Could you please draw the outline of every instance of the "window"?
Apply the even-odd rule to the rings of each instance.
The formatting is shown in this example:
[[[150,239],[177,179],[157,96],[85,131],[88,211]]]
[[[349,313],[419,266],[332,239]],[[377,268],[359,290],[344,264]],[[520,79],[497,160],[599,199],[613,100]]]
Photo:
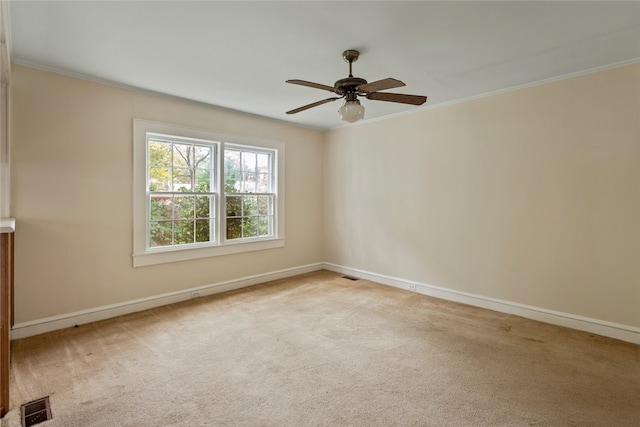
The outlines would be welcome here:
[[[213,179],[215,174],[215,144],[207,141],[190,140],[156,134],[147,133],[147,183],[149,211],[148,232],[148,244],[150,248],[192,244],[216,241],[215,225],[216,199],[215,187]]]
[[[134,267],[176,261],[279,247],[284,246],[283,226],[284,210],[283,178],[284,143],[218,134],[206,131],[134,119]]]
[[[267,236],[273,235],[273,227],[275,194],[273,190],[273,155],[272,151],[258,150],[246,147],[239,147],[231,145],[224,149],[224,188],[226,200],[226,236],[227,240]]]

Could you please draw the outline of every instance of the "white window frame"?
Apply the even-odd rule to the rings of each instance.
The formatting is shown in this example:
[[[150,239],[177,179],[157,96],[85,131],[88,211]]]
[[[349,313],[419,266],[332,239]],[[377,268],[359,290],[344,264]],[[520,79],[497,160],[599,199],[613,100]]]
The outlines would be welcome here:
[[[139,119],[133,119],[133,266],[137,267],[209,257],[284,247],[285,240],[284,235],[284,142],[243,136],[223,134],[200,129]],[[218,193],[215,217],[218,240],[208,244],[180,245],[157,248],[149,248],[148,241],[149,209],[147,189],[147,133],[174,136],[178,138],[195,139],[215,142],[217,151],[215,158],[217,163],[215,180],[217,188],[211,189],[211,193]],[[273,223],[274,231],[273,235],[253,238],[226,240],[226,203],[224,189],[224,154],[225,144],[236,146],[243,146],[249,149],[263,149],[274,150],[273,163],[275,203],[275,218]]]
[[[251,152],[257,154],[266,154],[270,156],[269,176],[270,176],[268,188],[271,191],[265,192],[252,191],[246,192],[242,190],[226,193],[223,188],[225,203],[228,197],[237,197],[242,198],[245,196],[253,197],[266,196],[274,202],[277,200],[276,176],[277,153],[273,150],[262,147],[242,145],[231,143],[226,143],[220,155],[223,157],[222,161],[224,162],[226,158],[226,150],[237,151],[240,153],[247,152]],[[240,242],[246,240],[266,239],[274,237],[270,234],[269,236],[243,237],[232,239],[233,242]],[[272,230],[274,234],[277,227],[274,220],[270,220]],[[273,213],[269,216],[276,218],[277,208],[273,205]],[[239,217],[233,217],[231,218],[243,219],[248,216],[242,215]],[[254,175],[261,175],[255,171]],[[223,170],[223,179],[226,171]],[[222,236],[221,239],[226,239],[226,236]],[[258,189],[256,184],[254,190]],[[241,200],[240,205],[244,204]],[[223,182],[221,186],[225,186]],[[224,230],[228,230],[227,226]],[[244,179],[240,182],[245,182]],[[228,220],[227,216],[225,219]]]

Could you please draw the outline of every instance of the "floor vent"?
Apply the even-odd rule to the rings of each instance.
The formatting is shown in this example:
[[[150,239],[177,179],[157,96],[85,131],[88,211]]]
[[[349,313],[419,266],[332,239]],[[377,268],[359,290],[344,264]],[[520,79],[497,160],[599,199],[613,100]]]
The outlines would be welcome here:
[[[21,407],[22,427],[29,427],[52,419],[50,407],[49,397],[47,396],[22,405]]]
[[[355,277],[349,276],[345,276],[347,275],[341,277],[349,280],[354,281],[356,281],[360,279]]]

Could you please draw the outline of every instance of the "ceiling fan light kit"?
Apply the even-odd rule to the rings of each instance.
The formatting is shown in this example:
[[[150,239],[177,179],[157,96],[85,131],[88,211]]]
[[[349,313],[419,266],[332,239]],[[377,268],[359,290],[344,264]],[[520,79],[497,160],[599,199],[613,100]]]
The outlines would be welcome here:
[[[360,101],[356,99],[352,100],[347,99],[344,105],[339,108],[338,112],[341,120],[352,123],[364,118],[365,108],[361,105]]]
[[[325,99],[288,111],[287,114],[294,114],[308,109],[317,106],[340,99],[345,99],[344,105],[338,110],[340,118],[347,122],[353,123],[363,118],[365,110],[358,99],[358,96],[363,96],[370,100],[374,100],[415,105],[422,105],[428,100],[426,96],[379,92],[383,90],[406,86],[399,80],[391,78],[384,79],[369,83],[365,79],[352,76],[352,64],[359,58],[359,52],[355,50],[345,50],[342,58],[349,63],[349,77],[335,81],[334,86],[330,86],[296,79],[286,81],[286,83],[296,84],[332,92],[340,96]]]

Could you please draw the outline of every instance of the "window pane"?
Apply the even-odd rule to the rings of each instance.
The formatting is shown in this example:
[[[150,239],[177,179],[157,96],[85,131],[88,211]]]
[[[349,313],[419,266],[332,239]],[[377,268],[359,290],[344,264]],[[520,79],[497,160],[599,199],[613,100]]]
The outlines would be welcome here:
[[[243,227],[243,237],[256,237],[258,234],[258,229],[257,218],[255,217],[251,217],[247,218],[243,218],[242,229]]]
[[[210,220],[196,220],[196,242],[206,242],[210,241]]]
[[[224,157],[225,159],[224,165],[226,170],[240,170],[240,151],[237,150],[225,149]]]
[[[194,207],[195,198],[192,196],[174,196],[174,211],[175,219],[193,219],[195,216],[194,212],[195,206]]]
[[[173,215],[172,198],[171,196],[151,196],[150,201],[150,220],[171,220]]]
[[[256,178],[255,174],[251,173],[244,173],[243,175],[243,179],[241,192],[249,193],[253,193],[256,192]]]
[[[227,233],[226,237],[228,240],[240,238],[242,237],[242,218],[230,218],[226,220],[227,228]]]
[[[211,187],[210,184],[211,180],[210,171],[207,169],[197,169],[196,172],[196,185],[195,192],[209,192]]]
[[[225,149],[225,167],[229,167],[237,169],[241,168],[240,167],[240,152],[239,150],[229,149]]]
[[[195,146],[195,161],[193,167],[201,169],[209,169],[211,164],[212,156],[212,148],[205,146]]]
[[[149,166],[156,167],[171,167],[171,143],[149,140],[148,147],[148,158]]]
[[[170,168],[149,168],[149,191],[171,191],[171,182],[172,174]]]
[[[270,155],[268,154],[259,153],[258,155],[257,153],[257,172],[262,173],[266,173],[271,172],[270,169]]]
[[[173,148],[173,167],[194,168],[194,153],[194,149],[193,145],[189,144],[182,144],[174,143]]]
[[[216,211],[211,209],[213,205],[212,200],[212,196],[196,196],[196,218],[206,219],[207,218],[213,217],[212,213]]]
[[[258,214],[261,215],[273,215],[272,204],[271,202],[272,200],[271,196],[258,196]]]
[[[254,216],[258,214],[258,207],[257,196],[243,196],[243,216],[247,217],[248,216]]]
[[[256,172],[257,166],[257,160],[256,153],[252,152],[244,151],[241,153],[242,165],[242,170],[245,172]]]
[[[240,192],[242,187],[241,179],[241,175],[239,171],[228,171],[225,175],[224,191],[227,193],[231,193]]]
[[[183,244],[194,243],[194,220],[180,220],[178,221],[174,221],[174,244]]]
[[[269,223],[270,222],[268,217],[258,217],[258,235],[261,236],[266,236],[271,234],[270,230]]]
[[[259,174],[258,176],[257,174],[257,179],[256,192],[263,193],[270,192],[270,188],[269,175],[267,174]]]
[[[242,216],[242,212],[241,197],[237,196],[227,196],[226,201],[226,217],[238,217]]]
[[[151,221],[149,224],[149,243],[150,247],[170,246],[172,243],[172,221]]]
[[[180,168],[174,168],[173,173],[173,191],[185,191],[189,192],[193,191],[192,184],[192,171],[188,169]]]
[[[240,152],[236,150],[225,150],[224,175],[224,192],[237,192],[241,190],[239,183],[240,179]]]

